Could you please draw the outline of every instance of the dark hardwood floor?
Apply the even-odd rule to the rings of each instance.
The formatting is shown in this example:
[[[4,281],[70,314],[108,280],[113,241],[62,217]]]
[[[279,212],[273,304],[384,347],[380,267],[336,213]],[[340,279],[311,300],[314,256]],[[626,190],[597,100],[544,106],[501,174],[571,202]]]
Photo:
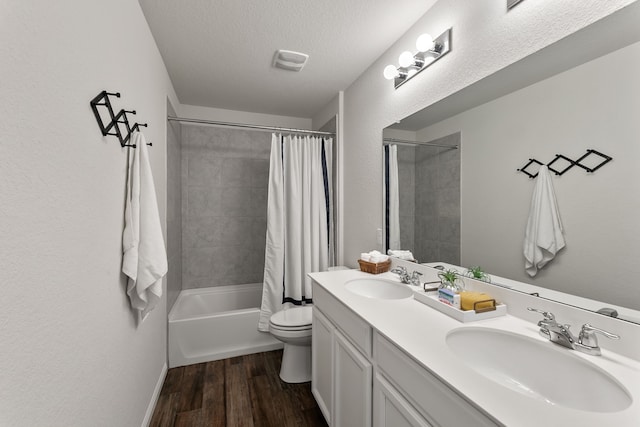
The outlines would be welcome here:
[[[311,393],[310,383],[298,384],[289,384],[282,382],[278,376],[282,354],[282,350],[278,350],[222,360],[169,369],[150,424],[151,427],[237,427],[283,427],[294,426],[327,427],[326,423]]]

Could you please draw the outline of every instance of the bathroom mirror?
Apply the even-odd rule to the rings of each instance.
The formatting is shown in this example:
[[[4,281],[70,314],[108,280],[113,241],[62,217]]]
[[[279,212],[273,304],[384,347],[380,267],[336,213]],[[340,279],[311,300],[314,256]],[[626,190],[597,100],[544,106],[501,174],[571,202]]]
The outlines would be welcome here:
[[[448,262],[466,267],[481,266],[488,274],[526,283],[521,290],[530,293],[535,289],[539,296],[596,311],[607,306],[617,309],[620,319],[640,323],[640,287],[636,266],[640,258],[640,25],[639,1],[506,68],[388,127],[383,133],[384,138],[429,142],[457,140],[460,150],[433,149],[433,155],[459,156],[459,176],[444,166],[435,172],[437,179],[451,178],[449,188],[440,189],[441,197],[456,196],[453,182],[459,181],[459,232],[449,230],[451,243],[460,245],[457,260],[454,252],[428,255],[418,262]],[[523,240],[535,180],[517,170],[534,158],[547,165],[558,153],[576,161],[589,149],[594,149],[614,159],[592,174],[575,166],[561,176],[553,176],[553,183],[565,232],[566,247],[533,278],[524,271]],[[419,171],[425,166],[414,163],[414,188],[401,182],[398,192],[415,191],[415,198],[426,184],[420,182]],[[411,249],[421,237],[416,226],[403,249]],[[602,160],[595,157],[586,160],[592,168]],[[553,165],[560,170],[571,164],[565,161]],[[416,216],[425,208],[414,206]],[[447,259],[429,259],[446,255]]]

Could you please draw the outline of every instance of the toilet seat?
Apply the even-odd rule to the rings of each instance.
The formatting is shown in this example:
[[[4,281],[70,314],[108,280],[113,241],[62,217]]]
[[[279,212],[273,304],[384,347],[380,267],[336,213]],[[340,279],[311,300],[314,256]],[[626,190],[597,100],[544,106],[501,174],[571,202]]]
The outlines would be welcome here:
[[[310,330],[312,323],[312,306],[303,306],[282,310],[273,314],[270,319],[270,326],[278,330],[295,331]]]

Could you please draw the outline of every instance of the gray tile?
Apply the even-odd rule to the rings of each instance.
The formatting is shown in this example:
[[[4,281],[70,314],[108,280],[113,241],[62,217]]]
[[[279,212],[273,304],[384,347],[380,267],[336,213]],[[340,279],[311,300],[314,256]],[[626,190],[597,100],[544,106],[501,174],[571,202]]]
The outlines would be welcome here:
[[[252,206],[252,188],[239,188],[226,188],[222,189],[221,200],[221,205],[216,207],[217,211],[217,215],[234,216],[244,216],[248,215]]]
[[[435,216],[438,212],[437,198],[437,194],[435,190],[431,190],[427,188],[421,188],[416,191],[415,209],[413,213],[417,216]]]
[[[256,217],[264,217],[267,215],[268,203],[268,192],[266,188],[251,188],[251,201],[250,212],[248,212],[249,216]]]
[[[238,284],[243,283],[247,274],[245,273],[246,269],[245,265],[250,254],[250,248],[234,246],[215,248],[213,254],[213,259],[211,260],[213,271],[212,275],[215,279],[215,281],[228,284]]]
[[[445,243],[460,245],[460,217],[438,217],[438,231],[439,229],[438,240],[441,242],[447,242]]]
[[[217,187],[222,185],[222,181],[223,167],[225,159],[215,156],[207,152],[200,155],[192,155],[188,156],[187,185],[196,186],[210,186]]]
[[[415,186],[415,169],[407,167],[408,168],[399,168],[398,173],[398,184],[401,192],[408,190],[412,190]]]
[[[183,273],[183,289],[193,289],[206,288],[216,286],[221,286],[225,284],[218,284],[214,283],[210,277],[206,277],[202,278],[189,276]]]
[[[404,145],[398,145],[397,154],[398,161],[399,165],[411,164],[411,165],[415,164],[416,147]]]
[[[252,179],[252,170],[253,162],[251,159],[237,158],[227,158],[222,160],[222,169],[220,185],[222,187],[230,188],[235,187],[251,187]]]
[[[259,159],[253,159],[252,161],[250,173],[251,173],[251,186],[255,188],[268,188],[269,182],[269,172],[270,164],[269,160]]]
[[[258,159],[267,160],[270,158],[271,146],[271,139],[272,141],[271,133],[263,132],[255,132],[254,138],[252,142],[252,159]]]
[[[184,258],[183,263],[183,267],[186,277],[195,277],[199,278],[210,277],[214,274],[214,263],[212,262],[214,257],[214,249],[208,248],[183,248],[183,252]]]
[[[422,263],[433,262],[441,262],[440,255],[437,244],[427,244],[422,247],[420,251],[415,254],[414,255],[418,261]]]
[[[407,189],[402,188],[399,194],[399,207],[401,215],[408,215],[413,216],[415,213],[415,196],[414,192],[408,191],[404,191]]]
[[[265,217],[253,217],[251,225],[251,238],[252,246],[259,248],[262,248],[263,252],[266,243],[267,221],[266,215]]]
[[[401,241],[402,249],[407,250],[413,250],[415,245],[414,243],[415,231],[415,218],[412,216],[400,216],[400,237]]]
[[[185,224],[183,235],[183,244],[185,248],[213,248],[219,238],[219,233],[218,218],[214,217],[199,217],[192,219]]]
[[[440,255],[442,259],[439,261],[445,262],[456,265],[460,265],[460,247],[459,245],[444,243],[440,242],[439,245],[439,249]]]
[[[445,189],[436,191],[436,207],[438,215],[443,216],[447,216],[451,217],[460,215],[460,193],[459,189]]]
[[[430,165],[420,164],[416,164],[415,177],[415,183],[416,191],[422,188],[423,189],[432,190],[436,189],[438,180],[438,171],[436,166]]]
[[[217,218],[217,222],[216,226],[217,230],[217,238],[215,242],[215,247],[226,247],[230,246],[251,247],[253,242],[252,239],[252,218],[248,217],[239,217],[231,217]]]
[[[437,217],[433,216],[427,216],[417,215],[416,218],[416,228],[415,239],[422,241],[437,241],[439,233],[438,226],[438,221]]]
[[[454,189],[460,187],[460,163],[458,159],[454,161],[449,161],[440,163],[438,167],[437,184],[437,189]]]
[[[195,218],[213,216],[219,216],[225,214],[224,205],[223,207],[225,189],[216,188],[212,188],[205,186],[187,186],[187,221],[191,221]]]
[[[215,128],[211,128],[209,141],[212,148],[217,155],[227,158],[252,158],[252,132],[233,129]]]

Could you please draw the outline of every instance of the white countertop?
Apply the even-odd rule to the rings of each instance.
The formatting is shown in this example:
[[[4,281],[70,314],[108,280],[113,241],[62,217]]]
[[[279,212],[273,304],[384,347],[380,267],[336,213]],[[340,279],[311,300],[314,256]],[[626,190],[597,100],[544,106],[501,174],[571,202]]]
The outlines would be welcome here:
[[[634,401],[626,410],[611,413],[589,412],[549,404],[518,393],[488,379],[461,362],[446,344],[446,336],[452,329],[478,326],[514,332],[555,346],[539,335],[537,325],[510,315],[469,323],[462,323],[411,298],[398,300],[383,300],[364,297],[345,290],[345,282],[358,278],[376,278],[399,282],[397,274],[385,273],[376,276],[356,270],[335,271],[309,274],[311,278],[373,327],[425,367],[497,420],[508,426],[596,426],[635,427],[640,426],[640,362],[604,349],[601,356],[591,356],[572,350],[566,350],[600,367],[612,376],[629,391]],[[423,277],[423,281],[430,279]]]

